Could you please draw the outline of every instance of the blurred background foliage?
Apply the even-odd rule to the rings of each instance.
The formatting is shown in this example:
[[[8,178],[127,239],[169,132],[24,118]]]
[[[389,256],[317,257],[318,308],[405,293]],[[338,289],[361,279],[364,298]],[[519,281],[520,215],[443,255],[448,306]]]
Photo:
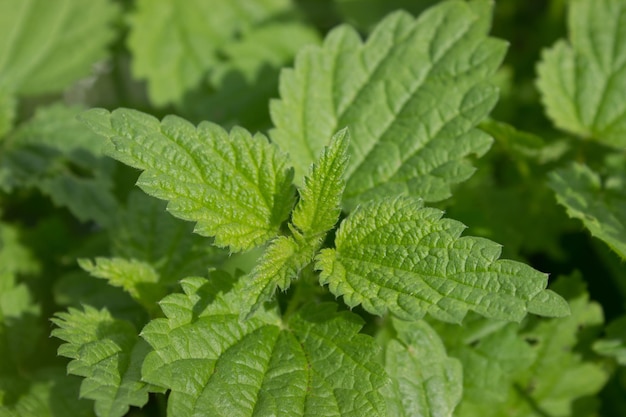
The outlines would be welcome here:
[[[49,319],[55,311],[85,303],[98,308],[106,306],[114,315],[130,319],[139,329],[148,319],[127,294],[80,269],[75,259],[102,256],[129,256],[150,264],[174,285],[182,273],[202,273],[203,259],[219,266],[228,255],[202,245],[202,238],[189,235],[191,226],[167,216],[157,202],[131,191],[138,173],[103,156],[98,139],[74,119],[86,107],[133,107],[160,117],[172,112],[195,123],[207,119],[225,126],[241,125],[252,131],[265,131],[271,127],[267,102],[277,97],[280,68],[292,65],[297,52],[307,45],[319,44],[330,29],[345,22],[354,26],[365,36],[382,17],[395,9],[405,9],[415,15],[437,0],[185,0],[58,0],[0,1],[0,278],[0,402],[10,405],[17,415],[56,416],[91,415],[91,404],[86,401],[46,408],[52,397],[78,391],[77,379],[65,377],[65,361],[55,355],[59,340],[49,338]],[[547,185],[547,174],[567,159],[582,160],[605,176],[607,151],[601,146],[579,140],[555,129],[545,114],[536,85],[536,66],[542,50],[566,35],[566,0],[497,0],[492,34],[510,42],[509,52],[496,80],[502,96],[491,118],[480,126],[496,139],[490,153],[476,162],[477,174],[456,189],[453,198],[438,204],[451,217],[469,225],[468,234],[488,237],[503,245],[503,256],[524,261],[553,277],[579,273],[589,290],[590,298],[601,305],[607,323],[625,314],[626,268],[618,256],[566,215]],[[601,391],[602,415],[626,415],[626,374],[621,367]],[[188,235],[175,249],[158,246],[165,240],[135,242],[128,230],[135,227],[137,235],[158,236],[158,228]],[[224,267],[250,265],[256,254],[245,254],[239,259],[228,258]],[[158,398],[142,410],[132,410],[130,415],[159,415]],[[169,250],[180,254],[175,265],[160,262]],[[23,382],[15,385],[15,374]]]

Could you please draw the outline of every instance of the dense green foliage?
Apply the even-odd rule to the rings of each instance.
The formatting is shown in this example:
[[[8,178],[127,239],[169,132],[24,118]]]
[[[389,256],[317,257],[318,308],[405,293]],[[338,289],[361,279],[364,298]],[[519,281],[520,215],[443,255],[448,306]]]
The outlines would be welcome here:
[[[626,0],[470,1],[399,0],[0,0],[0,417],[245,416],[458,416],[581,417],[626,416]]]

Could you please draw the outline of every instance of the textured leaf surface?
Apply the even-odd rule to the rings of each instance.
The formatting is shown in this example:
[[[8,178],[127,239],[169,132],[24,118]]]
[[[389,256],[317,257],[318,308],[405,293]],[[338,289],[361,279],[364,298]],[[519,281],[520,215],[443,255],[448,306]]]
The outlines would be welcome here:
[[[59,327],[52,331],[52,335],[67,342],[59,347],[58,354],[72,359],[68,366],[68,372],[85,378],[81,385],[80,393],[82,397],[95,400],[95,412],[100,417],[121,417],[127,413],[131,405],[141,407],[148,401],[148,393],[151,387],[141,380],[141,365],[150,348],[145,342],[138,337],[135,328],[127,321],[114,319],[107,310],[99,310],[86,306],[83,311],[71,308],[66,312],[58,313],[52,321]]]
[[[151,116],[137,111],[122,109],[110,113],[101,109],[95,109],[83,114],[82,119],[98,133],[109,138],[113,145],[108,152],[120,161],[144,171],[138,181],[138,185],[149,194],[162,199],[169,200],[168,209],[174,216],[196,222],[195,232],[205,236],[215,236],[216,245],[229,247],[234,251],[246,250],[263,243],[275,236],[281,223],[287,216],[293,205],[293,189],[291,185],[291,170],[287,168],[286,159],[260,133],[253,137],[246,131],[240,128],[233,129],[230,134],[217,125],[205,121],[197,127],[175,116],[167,116],[162,122]]]
[[[59,104],[40,108],[33,118],[19,127],[15,132],[6,139],[5,148],[0,155],[0,187],[8,191],[21,187],[36,187],[51,198],[56,205],[67,207],[79,220],[86,221],[96,220],[102,226],[110,225],[118,204],[113,193],[113,176],[115,163],[103,155],[102,150],[105,141],[76,120],[76,115],[83,109],[76,107],[67,107]]]
[[[348,160],[347,151],[349,133],[343,129],[333,137],[330,143],[322,152],[318,160],[311,168],[309,173],[305,178],[304,184],[299,190],[300,198],[292,213],[291,224],[293,237],[279,237],[271,243],[257,264],[246,279],[247,283],[242,290],[248,295],[246,305],[250,305],[250,311],[243,309],[247,315],[259,308],[262,304],[272,298],[277,286],[283,290],[287,289],[293,279],[297,278],[301,270],[311,263],[316,253],[320,248],[326,234],[337,222],[341,209],[341,199],[345,184],[344,175]]]
[[[555,191],[558,202],[565,207],[570,217],[580,219],[591,234],[607,243],[622,259],[626,259],[626,162],[622,172],[617,172],[603,179],[596,173],[586,166],[577,163],[550,173],[550,187]]]
[[[284,291],[290,287],[291,281],[298,278],[302,270],[313,261],[316,253],[321,246],[322,240],[319,238],[307,241],[302,238],[296,238],[281,236],[271,242],[250,273],[243,279],[245,283],[241,289],[245,296],[242,306],[242,316],[248,317],[262,306],[266,302],[273,298],[277,287]]]
[[[0,0],[0,89],[7,87],[20,94],[40,94],[60,91],[79,78],[88,74],[92,64],[105,56],[105,48],[115,35],[111,25],[119,10],[114,3],[108,0],[97,0],[86,2],[79,0],[60,0],[52,2],[45,0]]]
[[[179,417],[208,415],[213,416],[385,416],[383,397],[377,392],[386,381],[383,369],[372,359],[377,350],[372,338],[357,334],[363,324],[358,317],[348,312],[337,313],[333,304],[308,305],[284,323],[274,311],[261,311],[246,321],[239,321],[239,293],[218,293],[216,283],[231,279],[215,272],[209,281],[198,278],[184,279],[181,284],[185,293],[168,296],[160,302],[167,319],[152,320],[142,331],[142,335],[155,349],[147,356],[142,371],[145,380],[171,390],[168,403],[168,413]]]
[[[330,291],[337,296],[343,296],[346,303],[351,307],[361,304],[370,313],[381,315],[388,311],[407,319],[418,319],[427,314],[444,321],[460,322],[470,309],[486,317],[519,322],[528,312],[550,316],[568,315],[567,305],[560,297],[545,288],[547,283],[547,276],[524,264],[507,260],[498,260],[501,250],[500,246],[486,239],[471,237],[459,237],[465,227],[457,221],[442,218],[443,213],[439,210],[423,207],[421,200],[410,198],[399,198],[365,205],[354,211],[340,226],[335,239],[336,249],[325,249],[318,255],[316,267],[321,270],[320,283],[329,285]]]
[[[429,201],[442,200],[450,195],[450,185],[466,179],[475,171],[465,157],[471,154],[482,155],[490,146],[491,140],[486,134],[474,128],[489,112],[497,100],[497,89],[488,82],[499,65],[506,49],[506,43],[486,36],[490,26],[491,4],[485,1],[469,2],[448,2],[426,11],[417,21],[403,11],[392,14],[379,24],[365,44],[361,41],[357,32],[346,26],[335,29],[327,37],[322,47],[310,47],[297,56],[294,70],[283,70],[280,83],[281,100],[272,103],[271,114],[276,128],[271,133],[271,138],[290,154],[296,170],[297,182],[301,182],[305,170],[315,159],[329,137],[340,128],[349,127],[351,134],[345,203],[349,207],[377,197],[407,193],[418,195]]]
[[[199,83],[206,72],[219,62],[222,48],[242,33],[246,33],[253,26],[279,13],[289,6],[288,0],[259,0],[252,2],[245,0],[215,0],[208,2],[201,0],[176,1],[170,0],[140,0],[132,17],[130,34],[128,40],[128,45],[134,56],[133,69],[135,76],[147,79],[149,92],[153,102],[158,105],[162,105],[180,100],[186,92]]]
[[[626,4],[621,0],[576,0],[569,3],[568,25],[569,29],[569,42],[563,40],[559,41],[550,49],[545,51],[538,69],[538,86],[542,94],[547,113],[557,127],[585,137],[601,141],[606,144],[622,148],[626,147],[626,102],[623,98],[623,91],[626,91]]]
[[[318,160],[312,167],[309,173],[304,180],[304,185],[299,189],[300,199],[292,214],[292,222],[305,236],[315,237],[322,236],[336,224],[341,210],[341,200],[345,185],[345,173],[349,160],[347,152],[349,144],[349,132],[344,129],[335,135],[328,146],[322,152]]]
[[[447,356],[445,348],[438,334],[425,321],[407,322],[393,319],[394,327],[397,332],[397,339],[393,339],[385,346],[385,368],[392,381],[387,390],[388,415],[400,417],[417,416],[451,416],[462,395],[462,386],[463,374],[460,362]]]

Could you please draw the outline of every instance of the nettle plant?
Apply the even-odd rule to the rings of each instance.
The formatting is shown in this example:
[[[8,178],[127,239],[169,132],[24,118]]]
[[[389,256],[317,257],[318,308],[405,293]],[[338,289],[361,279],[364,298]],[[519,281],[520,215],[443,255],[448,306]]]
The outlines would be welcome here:
[[[488,36],[492,4],[481,1],[470,3],[445,3],[416,19],[401,11],[382,21],[364,44],[355,30],[344,26],[330,32],[322,46],[306,49],[297,56],[294,68],[281,73],[281,99],[272,103],[272,141],[235,126],[230,132],[208,121],[195,126],[174,115],[160,120],[134,110],[92,110],[80,116],[95,132],[109,139],[108,155],[143,171],[137,183],[146,193],[168,201],[167,210],[176,217],[197,223],[193,231],[236,253],[266,245],[253,270],[236,279],[216,269],[207,278],[187,277],[180,282],[184,294],[172,294],[158,301],[165,317],[152,320],[138,333],[104,311],[75,310],[57,315],[53,335],[66,341],[58,353],[73,359],[68,370],[87,378],[81,391],[106,413],[129,404],[142,405],[149,391],[169,390],[168,413],[173,416],[261,415],[354,416],[398,415],[392,409],[449,414],[460,398],[462,378],[460,366],[443,355],[423,317],[459,324],[470,310],[494,320],[521,321],[528,312],[555,318],[569,314],[567,302],[546,288],[547,276],[522,263],[500,259],[500,246],[483,238],[461,237],[464,226],[423,203],[449,197],[452,185],[468,178],[473,170],[466,157],[485,153],[493,139],[475,127],[494,107],[499,93],[490,81],[505,55],[506,43]],[[139,302],[145,303],[142,289],[159,284],[148,268],[115,259],[99,260],[89,266],[91,274],[107,274],[112,268],[125,275],[122,284]],[[404,320],[385,344],[382,362],[374,338],[361,333],[362,319],[340,307],[341,302],[378,316],[391,317],[387,327]],[[125,342],[115,354],[125,358],[100,364],[103,349],[121,337]],[[341,300],[321,303],[317,282]],[[426,360],[433,369],[431,375],[417,371]],[[274,292],[289,289],[281,307]],[[90,335],[94,345],[84,345]]]
[[[14,133],[0,169],[0,184],[5,192],[35,186],[83,220],[93,221],[107,231],[108,256],[94,256],[92,247],[73,250],[81,269],[102,282],[75,296],[82,304],[54,314],[52,336],[62,341],[57,354],[70,359],[66,372],[82,377],[79,396],[92,400],[96,416],[119,417],[126,415],[211,416],[537,416],[596,415],[595,395],[624,360],[625,320],[617,318],[600,341],[601,307],[590,302],[580,274],[555,280],[548,290],[548,275],[519,260],[501,259],[502,246],[485,237],[464,236],[465,225],[444,213],[445,203],[476,170],[474,161],[487,153],[496,138],[523,158],[566,164],[548,174],[549,194],[622,258],[626,259],[626,165],[624,161],[626,92],[626,1],[572,0],[569,13],[570,38],[545,51],[537,73],[546,112],[560,130],[584,137],[602,168],[596,173],[567,142],[548,147],[537,137],[488,118],[499,98],[499,72],[508,43],[490,35],[493,1],[443,1],[415,17],[405,11],[394,11],[377,24],[365,39],[349,24],[331,29],[321,44],[299,49],[293,67],[281,70],[278,97],[269,103],[272,126],[265,134],[205,121],[196,124],[171,114],[161,119],[137,110],[48,108]],[[55,405],[47,381],[66,381],[52,370],[22,372],[28,366],[2,364],[0,415],[91,415],[92,409],[65,391],[64,405]],[[37,316],[26,287],[15,276],[29,271],[17,267],[3,271],[0,319]],[[149,79],[148,90],[157,105],[177,100],[202,71],[186,72],[193,80],[170,80],[166,70],[152,73],[145,57],[133,70]],[[116,202],[113,160],[101,158],[103,153],[141,172],[137,184],[145,194],[131,190],[123,207]],[[74,138],[72,143],[33,153],[41,132]],[[55,302],[63,303],[83,275],[64,279]],[[3,227],[2,243],[17,246],[18,228]],[[10,342],[1,351],[26,363],[17,343]],[[15,377],[29,381],[18,395],[6,387]],[[30,255],[14,250],[0,257],[9,266],[9,258],[26,259]],[[17,337],[12,321],[4,322],[2,338]],[[132,32],[129,45],[140,44],[143,34]],[[478,185],[471,199],[488,199]],[[12,101],[23,93],[4,87]],[[169,82],[182,88],[178,93],[159,84]],[[90,142],[79,153],[72,144]],[[75,197],[82,189],[89,201]],[[65,117],[60,128],[49,126]],[[134,16],[135,24],[150,16]]]

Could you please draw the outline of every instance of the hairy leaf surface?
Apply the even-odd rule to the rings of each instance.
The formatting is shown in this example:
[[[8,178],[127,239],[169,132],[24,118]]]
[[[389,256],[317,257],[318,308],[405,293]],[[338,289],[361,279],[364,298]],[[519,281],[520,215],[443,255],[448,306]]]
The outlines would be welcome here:
[[[51,334],[67,342],[59,347],[58,354],[73,359],[68,365],[68,372],[85,378],[81,385],[80,393],[82,397],[95,400],[95,412],[100,417],[121,417],[127,413],[131,405],[141,407],[148,401],[148,392],[156,390],[141,380],[141,365],[150,348],[143,340],[138,337],[135,328],[127,321],[114,319],[107,310],[97,310],[91,307],[85,306],[83,311],[71,308],[66,312],[57,313],[52,320],[58,327]]]
[[[229,133],[217,125],[207,122],[201,123],[197,128],[180,118],[173,116],[166,116],[162,122],[151,116],[134,110],[120,109],[110,113],[98,108],[83,114],[82,118],[98,133],[109,138],[113,142],[108,152],[120,161],[144,171],[138,181],[138,185],[149,194],[162,199],[169,200],[168,209],[174,216],[196,222],[195,232],[205,236],[215,236],[216,245],[228,246],[234,251],[246,250],[263,243],[275,236],[281,223],[285,220],[293,204],[292,174],[283,155],[260,134],[253,136],[242,128],[235,128]]]
[[[107,44],[114,38],[115,34],[111,25],[118,12],[118,7],[110,0],[95,0],[87,2],[80,0],[58,0],[53,2],[46,0],[0,0],[0,89],[8,88],[21,95],[50,93],[60,91],[79,78],[88,74],[92,64],[105,56]]]
[[[425,321],[407,322],[394,319],[393,324],[398,337],[389,341],[385,347],[385,368],[393,383],[386,387],[386,393],[389,416],[405,417],[412,416],[451,416],[456,406],[461,399],[463,374],[460,362],[456,359],[448,357],[444,346],[439,336]]]
[[[421,200],[410,198],[398,198],[364,205],[353,212],[340,226],[335,239],[336,249],[325,249],[318,255],[316,267],[321,270],[320,283],[329,285],[330,291],[337,296],[343,296],[347,305],[351,307],[361,304],[370,313],[381,315],[388,311],[407,319],[418,319],[427,314],[444,321],[460,322],[470,309],[487,317],[518,322],[529,312],[549,316],[560,316],[568,314],[566,302],[549,290],[545,290],[547,276],[522,263],[499,259],[501,248],[495,243],[485,239],[473,237],[460,237],[465,226],[456,221],[442,218],[443,213],[439,210],[423,207]]]
[[[342,130],[333,137],[328,147],[324,148],[318,160],[311,168],[309,173],[305,178],[304,184],[299,190],[300,198],[292,213],[291,224],[293,237],[279,237],[272,242],[249,275],[242,291],[246,293],[250,311],[244,310],[247,315],[259,308],[262,304],[272,298],[277,286],[283,290],[287,289],[293,279],[297,278],[301,270],[313,261],[314,256],[320,248],[326,234],[337,222],[341,209],[341,200],[345,184],[344,175],[348,160],[347,151],[349,134],[347,130]]]
[[[276,129],[270,132],[272,139],[291,155],[299,184],[307,167],[313,162],[328,138],[340,128],[349,127],[352,137],[349,150],[350,160],[347,170],[348,179],[344,203],[349,207],[374,198],[405,193],[416,194],[428,201],[436,201],[449,197],[451,185],[467,179],[474,170],[466,158],[470,154],[481,155],[489,149],[491,137],[474,128],[491,110],[497,99],[497,90],[489,81],[504,56],[506,43],[486,36],[490,25],[491,3],[486,1],[468,2],[446,2],[429,10],[416,19],[403,12],[393,13],[379,24],[365,44],[354,29],[344,26],[334,29],[327,37],[322,47],[310,47],[297,56],[294,69],[282,71],[280,85],[281,100],[272,103],[271,113]]]
[[[386,381],[383,369],[374,361],[375,345],[371,337],[357,334],[363,323],[358,317],[348,312],[337,313],[333,304],[308,305],[283,323],[275,311],[260,310],[246,321],[239,321],[241,296],[238,292],[218,293],[219,283],[231,280],[218,272],[209,279],[189,278],[181,282],[185,294],[170,295],[160,303],[167,318],[154,320],[143,329],[142,335],[155,350],[146,357],[142,372],[145,380],[171,390],[168,403],[168,413],[181,417],[206,415],[217,416],[269,415],[282,416],[385,416],[384,401],[378,391]]]
[[[566,168],[560,169],[550,173],[550,187],[555,191],[558,202],[565,207],[569,216],[581,220],[592,235],[600,239],[610,246],[622,259],[626,259],[626,169],[609,176],[603,180],[600,176],[585,165],[575,163]]]
[[[538,86],[542,94],[547,113],[557,127],[585,137],[597,140],[611,146],[626,148],[626,101],[623,97],[623,91],[626,91],[626,4],[620,0],[577,0],[569,3],[568,25],[569,29],[569,41],[560,40],[551,49],[544,51],[542,60],[538,68]]]

